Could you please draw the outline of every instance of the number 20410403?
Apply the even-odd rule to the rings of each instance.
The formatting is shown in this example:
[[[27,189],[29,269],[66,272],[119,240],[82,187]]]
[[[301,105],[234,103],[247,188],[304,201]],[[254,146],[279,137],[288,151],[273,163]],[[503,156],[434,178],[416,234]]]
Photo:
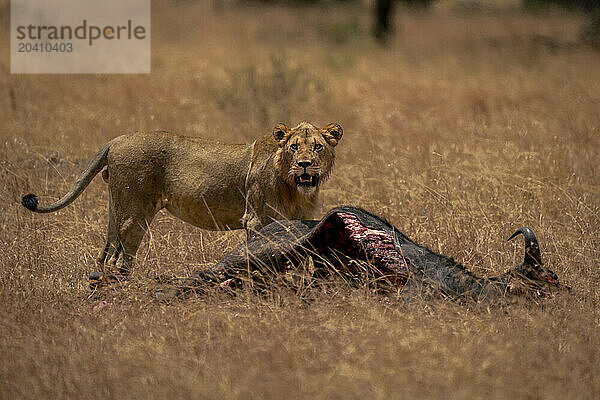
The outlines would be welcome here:
[[[55,43],[45,42],[47,43],[36,42],[32,43],[28,42],[19,42],[18,45],[18,52],[22,53],[24,52],[29,53],[33,52],[36,53],[72,53],[73,49],[72,43]]]

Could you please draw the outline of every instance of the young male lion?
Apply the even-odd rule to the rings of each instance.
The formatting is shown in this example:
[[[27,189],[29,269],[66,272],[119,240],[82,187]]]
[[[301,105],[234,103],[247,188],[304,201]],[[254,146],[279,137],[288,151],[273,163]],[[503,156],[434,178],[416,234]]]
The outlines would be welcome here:
[[[52,212],[67,206],[79,196],[97,173],[107,166],[102,174],[109,186],[109,218],[106,242],[98,258],[98,263],[117,267],[122,274],[128,274],[134,257],[147,228],[158,211],[164,208],[177,217],[196,226],[206,229],[217,230],[245,228],[249,234],[275,219],[312,219],[317,208],[319,187],[328,177],[334,164],[334,149],[344,133],[339,124],[332,123],[320,129],[307,122],[303,122],[292,129],[284,124],[277,124],[272,133],[250,144],[225,144],[200,138],[176,136],[167,132],[139,133],[117,137],[102,147],[71,189],[63,198],[48,206],[39,206],[37,195],[29,194],[22,198],[23,206],[38,213]]]

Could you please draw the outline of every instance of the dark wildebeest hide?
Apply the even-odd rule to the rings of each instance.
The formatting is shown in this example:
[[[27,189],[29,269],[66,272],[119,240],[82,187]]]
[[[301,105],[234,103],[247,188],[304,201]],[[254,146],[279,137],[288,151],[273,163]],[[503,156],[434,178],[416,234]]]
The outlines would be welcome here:
[[[157,297],[164,300],[179,296],[190,290],[213,284],[235,288],[242,281],[256,275],[262,277],[285,272],[298,267],[310,257],[319,276],[336,275],[362,277],[383,290],[411,291],[417,288],[428,288],[455,299],[471,299],[477,301],[491,301],[516,296],[537,296],[562,287],[556,275],[551,271],[543,267],[538,242],[532,230],[526,227],[518,229],[510,238],[523,234],[525,239],[525,256],[522,263],[498,277],[488,278],[477,277],[453,259],[436,253],[412,241],[387,221],[361,209],[347,206],[332,209],[319,221],[276,221],[266,226],[232,251],[211,268],[197,272],[187,279],[178,287],[170,290],[157,292]]]

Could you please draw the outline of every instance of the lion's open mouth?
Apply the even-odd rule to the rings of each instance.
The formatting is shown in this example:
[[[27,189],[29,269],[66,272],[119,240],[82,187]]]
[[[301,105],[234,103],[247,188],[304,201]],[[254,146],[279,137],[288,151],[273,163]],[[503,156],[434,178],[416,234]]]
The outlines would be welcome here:
[[[298,176],[295,177],[295,182],[297,186],[304,186],[315,187],[318,185],[319,179],[319,174],[311,175],[307,173],[303,173],[302,175]]]

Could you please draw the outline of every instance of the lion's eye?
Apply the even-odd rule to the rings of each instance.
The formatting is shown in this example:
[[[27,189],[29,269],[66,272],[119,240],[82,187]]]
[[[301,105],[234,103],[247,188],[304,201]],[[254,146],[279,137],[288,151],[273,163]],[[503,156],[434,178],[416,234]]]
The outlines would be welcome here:
[[[323,148],[322,144],[318,143],[317,143],[314,145],[314,149],[317,151],[319,151],[323,149]]]
[[[294,151],[298,150],[298,146],[295,142],[294,144],[292,144],[291,143],[290,148]]]

